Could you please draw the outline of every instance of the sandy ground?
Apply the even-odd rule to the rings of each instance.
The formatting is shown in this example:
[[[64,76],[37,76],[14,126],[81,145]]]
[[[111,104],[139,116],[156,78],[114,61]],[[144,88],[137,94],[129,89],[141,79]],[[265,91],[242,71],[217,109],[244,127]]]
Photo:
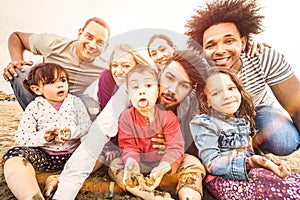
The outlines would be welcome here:
[[[19,102],[0,102],[0,152],[1,158],[4,153],[10,148],[16,145],[13,137],[23,113],[18,103]],[[108,176],[102,171],[98,171],[90,177],[84,187],[86,188],[85,190],[80,192],[76,199],[80,200],[89,199],[108,199],[109,194],[107,191],[103,193],[98,188],[103,186],[107,188],[110,181]],[[0,168],[0,192],[2,200],[12,200],[16,199],[12,194],[8,188],[5,181],[3,174],[3,170],[4,169]],[[300,173],[300,151],[298,151],[289,156],[284,157],[280,157],[287,161],[291,167],[294,172]],[[122,193],[115,193],[112,199],[117,199],[136,200],[141,198],[136,198],[130,195]],[[207,195],[205,199],[210,199]],[[43,186],[41,183],[41,187],[43,190]]]

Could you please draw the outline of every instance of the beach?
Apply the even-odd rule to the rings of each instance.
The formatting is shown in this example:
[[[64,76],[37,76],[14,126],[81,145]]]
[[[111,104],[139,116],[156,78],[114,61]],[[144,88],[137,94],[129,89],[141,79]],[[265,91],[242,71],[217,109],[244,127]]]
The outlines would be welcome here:
[[[1,158],[4,153],[10,148],[17,145],[14,139],[14,134],[17,129],[20,120],[23,112],[17,101],[13,102],[3,101],[5,102],[0,102],[0,150]],[[135,200],[140,199],[127,194],[121,192],[120,188],[115,186],[115,192],[113,196],[109,198],[109,185],[111,181],[107,175],[107,174],[100,170],[99,169],[96,173],[92,174],[86,182],[83,188],[78,195],[76,199],[80,200],[89,199],[118,199]],[[286,160],[291,167],[293,172],[300,173],[300,152],[299,150],[288,156],[280,157],[281,159]],[[16,199],[10,191],[7,186],[3,174],[3,170],[4,169],[0,168],[0,192],[2,200],[12,200]],[[40,183],[47,177],[45,176],[43,177],[39,177]],[[43,184],[41,184],[41,188],[43,189]],[[210,199],[209,197],[204,199]]]

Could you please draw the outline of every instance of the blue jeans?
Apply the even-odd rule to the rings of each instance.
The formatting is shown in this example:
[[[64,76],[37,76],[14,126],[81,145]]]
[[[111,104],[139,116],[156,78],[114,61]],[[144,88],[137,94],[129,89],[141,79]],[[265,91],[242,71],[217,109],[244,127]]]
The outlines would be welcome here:
[[[15,68],[16,72],[18,73],[18,77],[16,77],[12,80],[10,82],[16,98],[18,101],[22,109],[25,110],[29,103],[34,100],[35,96],[30,93],[23,85],[23,82],[27,77],[29,73],[31,66],[22,66],[25,70],[25,72],[21,72],[19,69]],[[91,119],[93,121],[95,120],[100,111],[100,107],[97,101],[95,100],[91,97],[86,94],[76,94],[83,102],[85,105],[87,109]]]
[[[280,109],[272,106],[261,106],[256,108],[256,115],[255,120],[256,126],[258,133],[254,136],[253,141],[254,150],[260,149],[259,150],[265,153],[272,153],[279,156],[285,156],[290,154],[299,149],[300,141],[300,136],[298,131],[291,119]]]
[[[34,100],[35,97],[23,86],[23,82],[27,77],[30,70],[31,66],[23,66],[23,67],[25,70],[25,72],[21,72],[19,69],[15,68],[16,71],[18,75],[18,77],[16,77],[12,80],[10,82],[12,88],[14,92],[15,96],[19,103],[22,109],[25,110],[27,106],[30,102]]]

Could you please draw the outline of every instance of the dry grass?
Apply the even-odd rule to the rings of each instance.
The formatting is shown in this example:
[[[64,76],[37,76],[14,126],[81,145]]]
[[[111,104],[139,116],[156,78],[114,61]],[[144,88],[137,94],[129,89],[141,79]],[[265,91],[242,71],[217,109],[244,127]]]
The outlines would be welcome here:
[[[14,138],[14,133],[16,130],[23,113],[18,103],[19,102],[0,102],[0,153],[1,157],[8,149],[16,145]],[[105,188],[107,188],[110,181],[108,176],[103,172],[99,171],[92,175],[88,180],[85,185],[85,189],[80,192],[76,199],[80,200],[89,199],[106,199],[109,194]],[[3,170],[4,169],[0,168],[0,192],[2,200],[14,200],[15,198],[10,191],[7,186],[3,174]],[[291,167],[294,172],[300,173],[300,150],[288,156],[279,158],[286,160]],[[115,194],[112,199],[134,200],[138,200],[140,199],[127,194]],[[100,192],[98,188],[103,188],[107,192]],[[208,197],[204,199],[212,199]],[[43,185],[40,186],[43,187]]]

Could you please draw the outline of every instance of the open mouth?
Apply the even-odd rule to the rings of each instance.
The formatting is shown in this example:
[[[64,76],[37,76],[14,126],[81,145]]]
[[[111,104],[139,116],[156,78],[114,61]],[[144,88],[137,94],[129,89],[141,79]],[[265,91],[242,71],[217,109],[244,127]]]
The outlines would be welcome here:
[[[62,96],[66,93],[64,91],[60,91],[56,94],[59,96]]]
[[[142,99],[140,99],[137,104],[139,104],[137,105],[141,108],[144,108],[148,106],[149,104],[148,100],[144,98]]]
[[[176,99],[171,96],[172,95],[167,94],[163,94],[162,96],[165,103],[168,104],[174,102],[176,102]]]
[[[225,58],[219,59],[213,59],[216,65],[218,66],[222,66],[226,65],[229,59],[229,57]]]

